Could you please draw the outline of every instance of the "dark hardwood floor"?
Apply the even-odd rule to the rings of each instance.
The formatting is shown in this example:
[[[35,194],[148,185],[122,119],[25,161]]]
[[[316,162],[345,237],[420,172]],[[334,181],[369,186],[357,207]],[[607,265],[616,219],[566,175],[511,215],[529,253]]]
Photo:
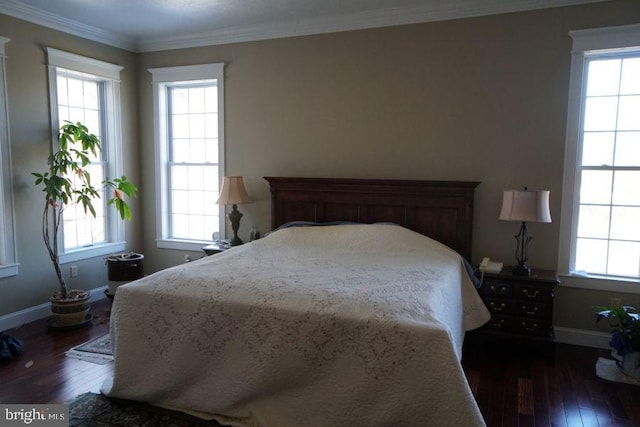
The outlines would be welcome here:
[[[472,390],[488,426],[535,426],[640,426],[640,387],[610,382],[596,378],[594,367],[598,357],[608,357],[608,351],[563,344],[552,344],[545,347],[538,345],[521,345],[500,341],[495,342],[470,339],[465,344],[463,366]],[[37,321],[6,332],[25,341],[25,353],[17,360],[0,364],[0,403],[59,403],[68,401],[85,392],[98,392],[102,383],[112,372],[113,364],[100,365],[65,357],[64,352],[70,348],[108,332],[110,301],[102,300],[92,305],[93,325],[72,331],[47,331],[45,321]]]

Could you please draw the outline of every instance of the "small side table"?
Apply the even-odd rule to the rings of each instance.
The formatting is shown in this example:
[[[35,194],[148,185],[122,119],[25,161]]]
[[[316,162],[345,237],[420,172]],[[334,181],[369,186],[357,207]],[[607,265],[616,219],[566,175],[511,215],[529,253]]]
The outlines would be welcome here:
[[[560,282],[555,271],[534,269],[529,277],[511,275],[511,269],[507,267],[499,274],[485,273],[482,286],[479,290],[480,295],[491,314],[491,319],[482,329],[497,333],[501,333],[552,341],[554,340],[553,321],[553,305],[555,288]]]
[[[207,245],[202,248],[206,255],[208,256],[212,255],[226,251],[230,247],[228,244],[222,243],[216,243],[208,245]]]

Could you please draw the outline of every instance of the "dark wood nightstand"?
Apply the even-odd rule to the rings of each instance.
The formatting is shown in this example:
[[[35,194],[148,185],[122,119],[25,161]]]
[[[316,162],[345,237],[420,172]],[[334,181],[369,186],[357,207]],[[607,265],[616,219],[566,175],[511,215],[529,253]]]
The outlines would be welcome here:
[[[553,306],[555,286],[560,283],[556,272],[549,270],[532,270],[532,275],[528,277],[512,275],[510,268],[506,267],[499,274],[485,273],[481,288],[479,289],[480,295],[491,314],[491,318],[481,331],[515,336],[542,339],[550,341],[554,340],[553,321]]]
[[[230,248],[229,244],[223,243],[215,243],[213,244],[207,245],[202,248],[202,249],[205,253],[207,256],[216,254],[224,251]]]

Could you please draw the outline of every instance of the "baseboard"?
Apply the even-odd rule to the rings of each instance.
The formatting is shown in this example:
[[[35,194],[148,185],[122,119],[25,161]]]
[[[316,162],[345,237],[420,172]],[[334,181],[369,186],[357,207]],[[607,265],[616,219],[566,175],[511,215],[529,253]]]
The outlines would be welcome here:
[[[0,331],[6,331],[34,321],[46,318],[51,315],[50,305],[49,303],[45,303],[5,315],[0,316]],[[91,301],[94,302],[106,298],[104,291],[108,286],[103,286],[91,290]]]
[[[555,335],[555,341],[561,343],[562,343],[606,349],[610,348],[609,343],[612,336],[608,333],[562,327],[554,327]]]

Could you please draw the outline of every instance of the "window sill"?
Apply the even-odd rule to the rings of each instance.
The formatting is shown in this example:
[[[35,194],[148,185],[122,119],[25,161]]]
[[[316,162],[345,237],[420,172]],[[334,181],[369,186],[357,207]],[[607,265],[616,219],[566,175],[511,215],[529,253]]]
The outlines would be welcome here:
[[[11,264],[9,265],[4,265],[0,266],[0,278],[4,278],[18,275],[18,264]]]
[[[560,274],[561,280],[560,286],[610,292],[617,292],[635,294],[640,294],[640,281],[632,279],[606,277],[602,276],[595,276],[572,274]]]
[[[181,240],[161,239],[157,239],[157,247],[163,249],[171,249],[189,251],[197,252],[201,252],[203,247],[207,245],[212,243],[212,241],[189,241]]]
[[[123,252],[125,249],[125,242],[117,242],[115,243],[110,243],[88,247],[68,252],[59,256],[60,264],[64,264],[101,256],[106,256],[114,253]]]

